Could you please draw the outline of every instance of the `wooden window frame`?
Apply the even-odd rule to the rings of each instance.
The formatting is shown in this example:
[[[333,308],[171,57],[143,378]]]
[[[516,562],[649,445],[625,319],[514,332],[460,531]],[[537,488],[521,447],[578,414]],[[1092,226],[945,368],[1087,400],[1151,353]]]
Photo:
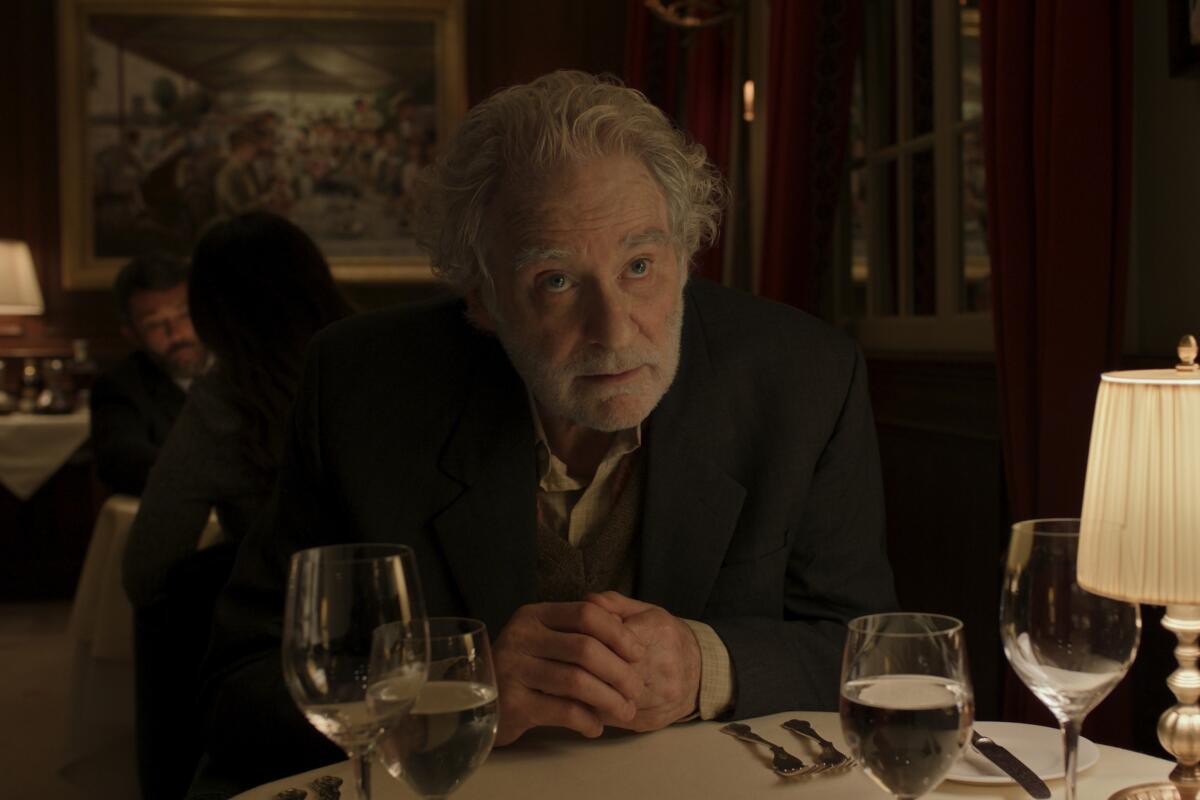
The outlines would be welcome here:
[[[835,246],[834,318],[870,351],[893,351],[988,353],[994,351],[991,311],[963,311],[965,258],[962,243],[963,214],[962,143],[965,131],[981,125],[981,119],[961,119],[961,27],[957,0],[932,0],[933,52],[933,131],[913,136],[911,34],[912,0],[867,0],[862,66],[866,154],[851,158],[844,181]],[[913,314],[912,169],[914,154],[927,150],[933,152],[935,235],[935,314]],[[866,310],[863,316],[854,316],[847,301],[853,291],[849,191],[851,171],[863,170],[867,180],[867,265],[880,265],[884,227],[895,223],[896,286],[878,269],[867,269]],[[877,15],[890,7],[894,16],[895,72],[879,62],[887,51],[880,36],[887,23]],[[895,206],[875,201],[884,187],[878,165],[896,163]],[[887,115],[890,102],[903,111],[895,115],[895,142],[881,145],[880,119]],[[873,79],[896,81],[893,93],[870,91],[865,83]],[[896,313],[884,312],[894,303]]]

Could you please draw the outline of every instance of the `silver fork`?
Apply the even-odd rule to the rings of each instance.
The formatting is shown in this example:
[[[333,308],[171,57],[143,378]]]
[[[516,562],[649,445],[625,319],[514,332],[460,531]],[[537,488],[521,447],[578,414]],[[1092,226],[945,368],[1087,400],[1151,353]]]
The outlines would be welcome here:
[[[844,754],[830,741],[825,739],[805,720],[791,719],[782,723],[782,727],[792,732],[816,741],[820,747],[820,752],[816,758],[819,767],[818,771],[823,771],[848,768],[856,763],[855,759]]]
[[[818,765],[808,765],[779,746],[768,741],[752,731],[749,726],[741,723],[730,723],[720,728],[721,732],[742,740],[766,746],[772,751],[772,769],[778,774],[785,777],[797,777],[809,774],[818,769]]]

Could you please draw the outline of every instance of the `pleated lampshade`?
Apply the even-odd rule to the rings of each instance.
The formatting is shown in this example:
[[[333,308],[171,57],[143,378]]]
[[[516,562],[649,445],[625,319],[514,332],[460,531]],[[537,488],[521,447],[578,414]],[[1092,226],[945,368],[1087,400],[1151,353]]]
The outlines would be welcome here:
[[[1200,372],[1169,370],[1108,372],[1102,376],[1096,403],[1087,468],[1078,555],[1077,580],[1088,591],[1116,598],[1155,605],[1200,604]]]
[[[33,260],[28,246],[25,242],[0,239],[0,315],[41,315],[45,309]]]

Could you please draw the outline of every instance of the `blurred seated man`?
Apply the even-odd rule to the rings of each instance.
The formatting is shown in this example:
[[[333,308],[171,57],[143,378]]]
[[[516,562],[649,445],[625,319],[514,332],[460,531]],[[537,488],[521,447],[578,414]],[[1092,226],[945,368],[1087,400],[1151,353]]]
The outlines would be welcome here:
[[[492,634],[500,703],[498,746],[513,742],[534,726],[557,726],[595,738],[607,725],[647,732],[688,718],[751,717],[784,709],[835,709],[846,621],[895,607],[892,576],[885,556],[880,472],[863,359],[853,340],[795,309],[688,276],[691,258],[714,237],[725,190],[701,147],[688,142],[641,94],[582,73],[559,72],[497,94],[474,108],[424,179],[419,237],[459,299],[361,316],[332,326],[311,345],[274,496],[244,544],[218,607],[207,695],[210,767],[244,786],[344,758],[304,720],[283,686],[279,637],[289,557],[299,548],[342,542],[401,542],[415,548],[428,613],[482,618]]]
[[[140,496],[154,461],[184,403],[191,381],[204,371],[209,357],[193,330],[188,310],[186,262],[162,254],[139,257],[125,266],[117,276],[114,286],[123,335],[138,349],[96,380],[91,395],[91,436],[101,480],[114,492]]]

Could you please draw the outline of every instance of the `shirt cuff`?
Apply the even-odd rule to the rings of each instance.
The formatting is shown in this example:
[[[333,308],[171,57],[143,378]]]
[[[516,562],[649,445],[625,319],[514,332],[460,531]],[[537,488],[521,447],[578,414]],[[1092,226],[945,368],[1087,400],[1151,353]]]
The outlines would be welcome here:
[[[708,720],[716,718],[731,708],[734,698],[734,675],[732,663],[727,648],[713,629],[708,625],[701,622],[684,619],[698,642],[701,655],[701,672],[698,705],[700,719]]]

